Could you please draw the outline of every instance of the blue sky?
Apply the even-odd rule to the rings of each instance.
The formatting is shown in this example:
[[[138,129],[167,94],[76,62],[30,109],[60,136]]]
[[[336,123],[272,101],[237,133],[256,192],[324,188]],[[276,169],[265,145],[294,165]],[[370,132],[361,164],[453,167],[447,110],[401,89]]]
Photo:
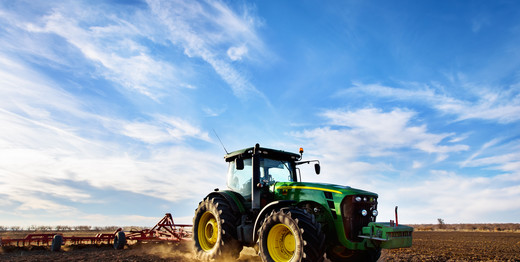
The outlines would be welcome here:
[[[212,130],[216,131],[229,151],[252,146],[258,142],[263,146],[296,152],[300,146],[305,147],[305,159],[321,159],[322,173],[318,177],[304,167],[303,180],[342,184],[379,193],[379,221],[392,220],[394,206],[399,205],[401,223],[434,223],[441,217],[448,223],[477,223],[520,222],[520,4],[516,1],[307,1],[7,1],[0,0],[0,225],[152,225],[167,212],[171,212],[178,222],[189,222],[199,201],[216,187],[224,187],[227,166],[223,159],[224,152]]]

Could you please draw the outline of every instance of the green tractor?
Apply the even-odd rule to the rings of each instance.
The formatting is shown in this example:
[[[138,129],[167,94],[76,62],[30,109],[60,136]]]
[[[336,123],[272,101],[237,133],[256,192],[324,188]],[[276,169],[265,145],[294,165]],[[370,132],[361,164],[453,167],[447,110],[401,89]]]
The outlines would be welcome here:
[[[257,144],[253,147],[228,153],[224,158],[229,164],[227,179],[228,190],[216,190],[208,195],[198,204],[193,221],[193,237],[197,258],[204,261],[213,260],[232,260],[238,258],[243,246],[254,247],[263,261],[323,261],[326,257],[331,261],[377,261],[383,248],[402,248],[411,246],[413,228],[397,224],[392,221],[385,223],[376,222],[377,210],[377,194],[341,185],[302,182],[298,165],[314,163],[316,173],[320,174],[320,165],[318,160],[302,161],[303,149],[297,154],[274,149],[262,148]]]

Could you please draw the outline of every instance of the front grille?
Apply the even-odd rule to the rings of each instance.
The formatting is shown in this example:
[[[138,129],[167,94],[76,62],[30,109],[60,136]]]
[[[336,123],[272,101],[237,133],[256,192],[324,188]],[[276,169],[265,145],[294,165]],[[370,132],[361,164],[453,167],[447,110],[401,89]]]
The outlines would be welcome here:
[[[362,195],[358,196],[346,196],[343,200],[341,204],[341,210],[344,228],[346,237],[351,241],[355,242],[359,242],[363,240],[363,239],[357,236],[361,235],[362,227],[367,226],[369,222],[375,222],[376,217],[372,216],[372,210],[377,209],[377,198],[372,196],[365,196]],[[361,213],[362,210],[365,210],[369,213],[364,217]],[[356,197],[360,197],[362,201],[356,201]]]

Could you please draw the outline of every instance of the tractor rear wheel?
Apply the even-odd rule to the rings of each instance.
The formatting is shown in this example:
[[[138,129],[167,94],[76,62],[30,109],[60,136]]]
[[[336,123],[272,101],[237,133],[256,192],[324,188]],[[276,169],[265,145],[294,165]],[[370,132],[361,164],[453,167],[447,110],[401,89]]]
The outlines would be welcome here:
[[[216,195],[206,197],[199,205],[195,212],[193,223],[193,237],[197,258],[200,260],[207,261],[216,259],[229,260],[238,258],[243,246],[237,239],[236,230],[236,225],[239,217],[233,213],[231,207],[224,197]]]
[[[314,216],[301,209],[294,207],[284,208],[278,211],[273,210],[265,219],[259,231],[259,253],[263,261],[275,262],[318,261],[323,261],[324,257],[324,242],[325,238],[324,234],[321,230],[321,225],[317,223]]]

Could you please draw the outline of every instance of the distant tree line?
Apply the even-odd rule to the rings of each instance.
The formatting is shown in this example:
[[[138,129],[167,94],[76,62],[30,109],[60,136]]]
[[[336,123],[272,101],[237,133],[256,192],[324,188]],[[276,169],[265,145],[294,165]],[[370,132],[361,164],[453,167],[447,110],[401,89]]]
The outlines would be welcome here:
[[[61,225],[53,226],[33,225],[25,227],[17,226],[0,226],[0,231],[115,231],[120,227],[114,226],[93,226],[83,225],[73,226]]]
[[[507,232],[520,232],[520,223],[486,223],[464,224],[449,224],[445,223],[443,219],[439,219],[437,224],[421,224],[411,225],[415,231],[475,231],[498,232],[506,231]]]

